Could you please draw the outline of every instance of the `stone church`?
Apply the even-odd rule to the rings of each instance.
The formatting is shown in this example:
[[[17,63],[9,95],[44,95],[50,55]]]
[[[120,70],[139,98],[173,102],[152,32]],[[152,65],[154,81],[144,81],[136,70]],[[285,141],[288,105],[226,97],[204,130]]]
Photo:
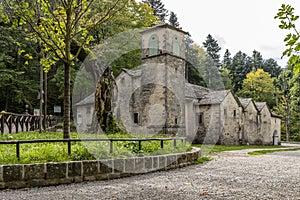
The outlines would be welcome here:
[[[130,133],[151,134],[168,134],[181,136],[185,136],[194,143],[219,144],[230,145],[245,144],[280,145],[281,121],[281,117],[272,113],[265,102],[255,102],[251,99],[240,98],[235,96],[230,90],[215,91],[210,89],[188,83],[185,78],[185,69],[186,63],[184,38],[187,33],[183,31],[167,24],[161,24],[154,27],[142,31],[142,64],[140,69],[131,70],[123,69],[119,76],[116,78],[117,90],[114,102],[114,115],[121,120]],[[85,110],[91,113],[94,108],[93,101],[94,94],[76,104],[77,110],[77,116],[80,115],[81,121],[91,122]]]

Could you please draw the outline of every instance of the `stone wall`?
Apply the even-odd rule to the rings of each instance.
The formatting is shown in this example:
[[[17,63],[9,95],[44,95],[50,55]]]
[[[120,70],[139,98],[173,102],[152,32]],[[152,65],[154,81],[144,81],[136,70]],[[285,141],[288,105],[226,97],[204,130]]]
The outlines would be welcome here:
[[[242,143],[245,144],[255,144],[256,141],[257,143],[258,136],[259,116],[259,114],[253,102],[251,101],[243,113],[243,132]]]
[[[238,145],[239,143],[239,134],[241,131],[241,115],[242,111],[240,106],[239,105],[231,92],[226,96],[226,97],[222,103],[220,105],[221,122],[220,120],[221,130],[220,137],[218,143],[224,145]]]
[[[1,165],[0,166],[0,189],[11,189],[29,187],[36,187],[62,184],[75,183],[86,181],[91,181],[106,180],[130,176],[138,174],[142,174],[155,171],[173,169],[186,166],[192,164],[201,156],[200,149],[194,147],[193,150],[189,152],[183,153],[154,156],[114,159],[87,161],[76,161],[56,163],[32,164]]]

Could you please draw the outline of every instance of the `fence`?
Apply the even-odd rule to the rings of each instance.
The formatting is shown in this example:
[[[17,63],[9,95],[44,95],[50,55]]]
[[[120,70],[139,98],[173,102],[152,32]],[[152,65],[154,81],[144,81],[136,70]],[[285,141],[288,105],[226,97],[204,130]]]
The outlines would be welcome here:
[[[0,115],[0,134],[2,135],[5,133],[16,133],[26,131],[33,131],[38,130],[40,126],[39,124],[40,116],[36,115],[22,114],[17,114],[5,112],[1,112]],[[42,124],[42,128],[45,129],[54,125],[55,125],[56,121],[55,117],[47,115],[46,117],[41,115],[43,123]]]
[[[182,143],[185,142],[185,137],[180,137],[182,138],[92,138],[72,139],[63,139],[43,140],[18,140],[4,141],[0,141],[0,144],[15,144],[16,146],[16,155],[19,160],[20,158],[20,144],[39,143],[53,143],[58,142],[67,143],[68,147],[68,153],[70,156],[71,152],[71,142],[79,142],[100,141],[109,141],[110,143],[110,153],[113,153],[113,142],[118,141],[133,141],[138,142],[138,149],[141,150],[142,148],[142,141],[160,141],[160,145],[163,150],[164,146],[164,141],[173,140],[173,144],[175,148],[177,144],[177,140],[181,140]]]

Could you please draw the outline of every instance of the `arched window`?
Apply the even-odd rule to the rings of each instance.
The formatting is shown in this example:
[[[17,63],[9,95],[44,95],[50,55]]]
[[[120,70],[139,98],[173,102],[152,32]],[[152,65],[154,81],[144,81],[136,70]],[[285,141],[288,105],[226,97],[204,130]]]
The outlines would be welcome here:
[[[152,35],[149,40],[149,56],[157,55],[158,53],[158,47],[159,47],[158,43],[158,39],[157,35]]]
[[[180,56],[180,44],[179,39],[176,35],[175,37],[174,35],[172,43],[173,49],[173,54],[175,55]]]

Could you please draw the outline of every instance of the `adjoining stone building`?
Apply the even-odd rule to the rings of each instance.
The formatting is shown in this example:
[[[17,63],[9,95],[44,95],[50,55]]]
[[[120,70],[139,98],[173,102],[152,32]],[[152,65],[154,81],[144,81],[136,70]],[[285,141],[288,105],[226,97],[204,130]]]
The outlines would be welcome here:
[[[255,104],[251,99],[238,98],[229,90],[216,91],[192,84],[186,82],[185,75],[185,47],[184,40],[185,32],[167,24],[160,24],[142,32],[142,65],[140,69],[132,70],[124,69],[116,79],[117,89],[117,95],[114,104],[114,113],[117,118],[121,120],[125,127],[132,133],[153,134],[169,134],[181,136],[185,136],[194,143],[205,143],[231,145],[242,144],[251,144],[276,145],[280,144],[280,117],[272,113],[265,103],[259,103]]]

